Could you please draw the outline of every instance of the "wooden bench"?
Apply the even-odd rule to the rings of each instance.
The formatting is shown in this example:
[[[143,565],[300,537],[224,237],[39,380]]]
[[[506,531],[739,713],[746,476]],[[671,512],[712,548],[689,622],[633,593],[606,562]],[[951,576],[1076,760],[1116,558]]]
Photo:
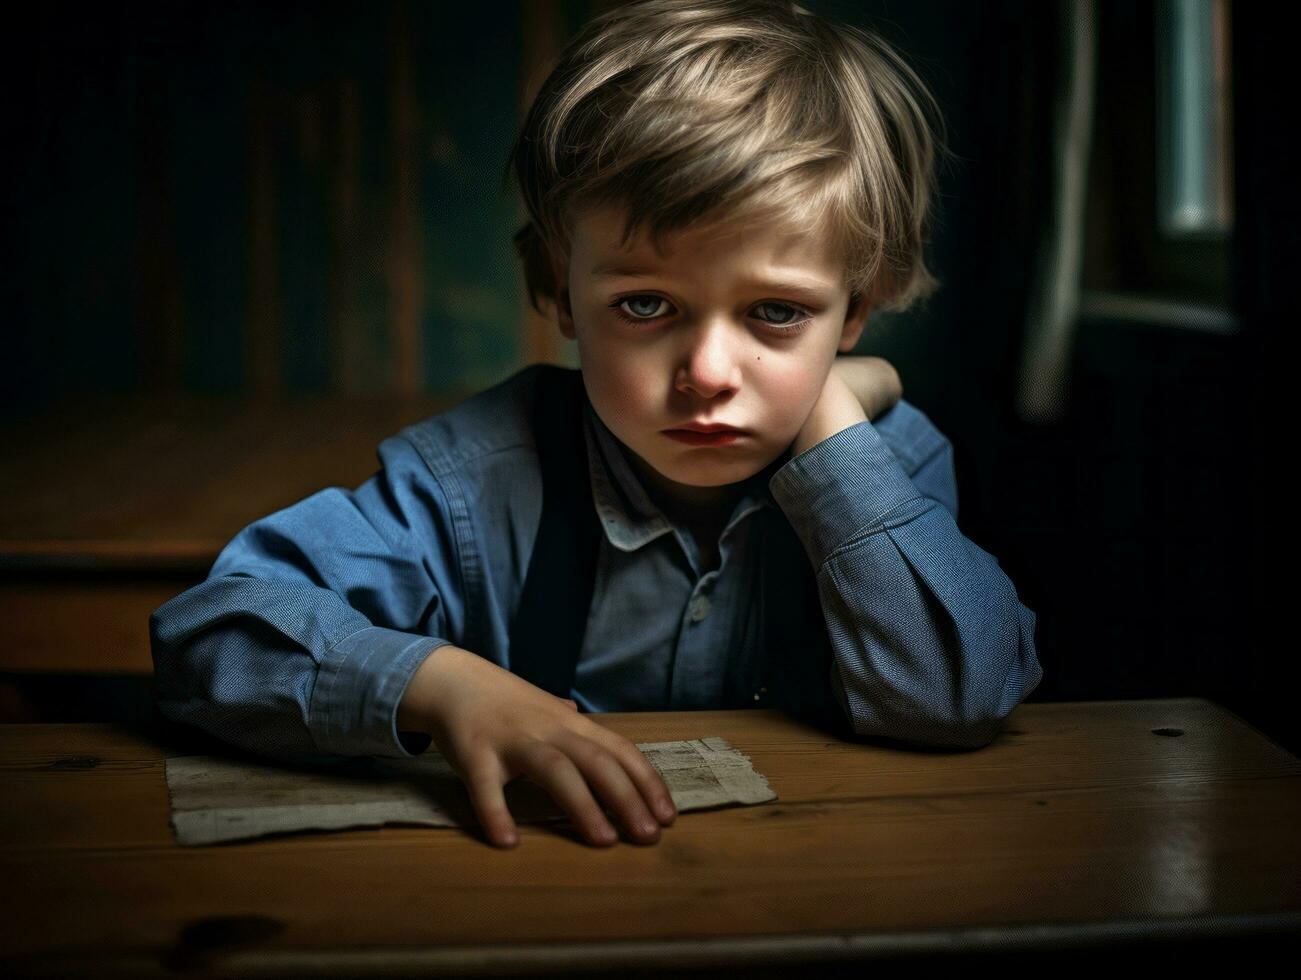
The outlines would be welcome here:
[[[136,715],[148,705],[152,665],[148,634],[148,615],[163,602],[204,578],[222,547],[245,525],[328,486],[356,487],[376,471],[378,443],[407,425],[444,409],[465,397],[372,398],[305,396],[258,400],[245,397],[163,396],[86,397],[61,403],[37,415],[2,423],[0,435],[7,450],[0,466],[0,721],[95,721]]]

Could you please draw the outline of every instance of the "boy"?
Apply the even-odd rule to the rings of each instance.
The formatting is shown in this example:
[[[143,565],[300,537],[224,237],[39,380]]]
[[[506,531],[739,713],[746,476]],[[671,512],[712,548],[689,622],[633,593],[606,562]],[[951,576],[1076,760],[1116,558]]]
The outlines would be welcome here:
[[[332,487],[247,527],[220,554],[206,581],[156,610],[150,622],[162,712],[275,759],[325,761],[365,754],[409,757],[434,742],[464,780],[490,842],[509,847],[518,840],[502,786],[523,773],[548,790],[594,846],[618,839],[598,796],[634,842],[653,842],[675,813],[664,782],[632,743],[586,718],[586,712],[781,705],[857,734],[954,749],[982,746],[1040,679],[1030,612],[995,559],[959,533],[951,446],[922,413],[898,397],[897,379],[877,361],[835,363],[859,339],[873,308],[899,309],[935,288],[920,255],[933,189],[933,139],[919,105],[930,98],[914,74],[881,42],[782,2],[654,0],[617,7],[590,22],[565,50],[531,106],[511,158],[531,220],[516,237],[532,300],[551,298],[561,333],[577,342],[581,372],[537,365],[380,444],[381,471],[352,493]]]

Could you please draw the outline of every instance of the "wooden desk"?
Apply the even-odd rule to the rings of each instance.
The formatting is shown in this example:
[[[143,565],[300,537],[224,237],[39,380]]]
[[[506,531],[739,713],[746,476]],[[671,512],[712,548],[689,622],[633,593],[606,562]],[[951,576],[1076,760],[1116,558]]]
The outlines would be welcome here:
[[[0,916],[0,970],[154,974],[187,967],[299,975],[533,972],[744,965],[751,977],[816,963],[819,972],[899,954],[969,954],[993,950],[1116,951],[1117,944],[1149,939],[1167,955],[1172,942],[1202,938],[1277,944],[1295,941],[1301,922],[1301,762],[1210,701],[1186,700],[1021,705],[991,747],[971,753],[927,753],[838,741],[772,711],[612,714],[592,716],[637,742],[720,735],[749,755],[780,797],[771,804],[682,814],[654,846],[587,847],[566,828],[523,825],[519,847],[504,852],[461,830],[399,827],[287,836],[205,848],[179,848],[170,832],[163,758],[212,748],[178,740],[178,730],[137,733],[102,725],[0,725],[5,916]]]

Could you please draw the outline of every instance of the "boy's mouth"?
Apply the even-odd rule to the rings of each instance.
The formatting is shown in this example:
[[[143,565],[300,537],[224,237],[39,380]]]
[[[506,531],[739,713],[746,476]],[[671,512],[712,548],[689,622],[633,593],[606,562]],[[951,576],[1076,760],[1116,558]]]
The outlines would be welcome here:
[[[676,427],[667,431],[690,431],[700,433],[712,433],[727,432],[740,433],[744,431],[724,424],[713,423],[709,424],[692,422],[680,427]]]
[[[717,426],[705,431],[695,429],[683,428],[664,430],[664,434],[671,438],[689,445],[706,446],[714,446],[725,445],[735,442],[744,435],[743,431],[724,426]]]

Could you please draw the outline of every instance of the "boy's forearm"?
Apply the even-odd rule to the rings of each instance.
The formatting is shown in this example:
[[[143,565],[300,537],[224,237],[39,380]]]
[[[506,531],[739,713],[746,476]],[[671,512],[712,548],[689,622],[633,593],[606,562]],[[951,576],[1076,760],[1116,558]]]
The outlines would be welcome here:
[[[438,712],[437,694],[442,688],[439,677],[447,661],[455,658],[446,654],[449,649],[458,649],[448,643],[433,649],[416,670],[410,680],[399,703],[396,720],[397,730],[433,735]]]
[[[956,524],[957,492],[951,445],[936,430],[912,444],[926,463],[906,469],[880,429],[861,425],[844,432],[834,452],[812,453],[777,473],[770,484],[774,498],[794,528],[825,588],[818,592],[841,684],[837,695],[857,734],[898,738],[937,746],[968,748],[988,744],[1007,715],[1043,678],[1034,643],[1035,614],[1021,603],[1014,584],[994,557],[964,537]],[[846,385],[827,410],[818,412],[803,437],[809,445],[842,425],[857,407]],[[889,533],[862,533],[865,528],[881,529],[886,514],[894,515]]]

